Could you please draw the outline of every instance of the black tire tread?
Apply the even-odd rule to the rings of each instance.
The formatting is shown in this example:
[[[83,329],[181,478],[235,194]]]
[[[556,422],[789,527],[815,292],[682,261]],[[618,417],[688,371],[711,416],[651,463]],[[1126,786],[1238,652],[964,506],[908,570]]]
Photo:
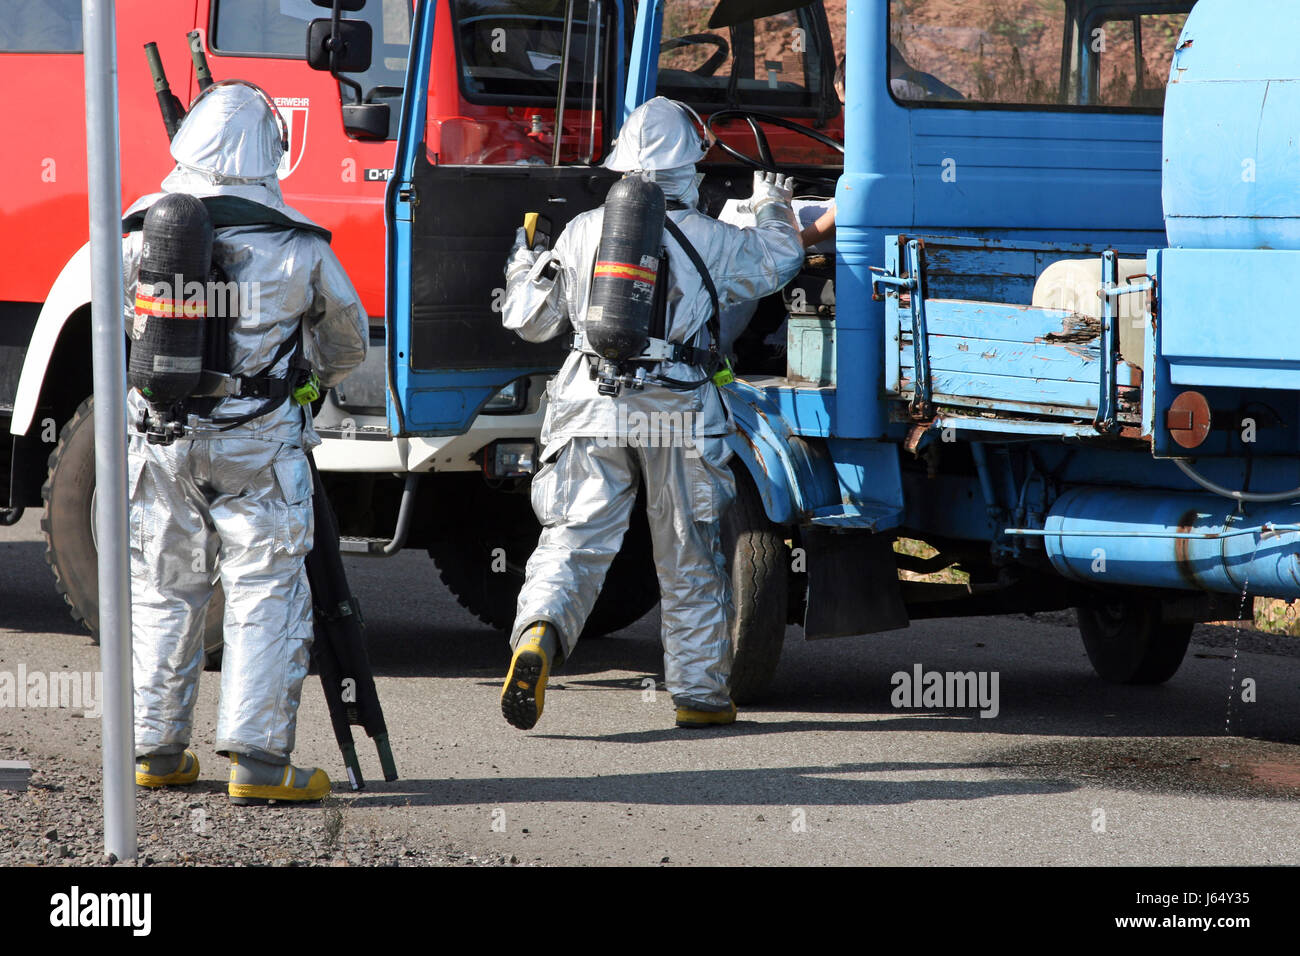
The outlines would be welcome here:
[[[99,644],[98,620],[91,620],[76,604],[69,588],[67,569],[61,566],[61,556],[50,517],[50,507],[57,470],[69,453],[70,439],[82,428],[93,422],[94,405],[92,395],[81,402],[70,419],[60,428],[55,446],[48,459],[46,479],[42,485],[41,494],[45,507],[40,518],[40,526],[45,545],[44,558],[53,573],[56,592],[63,598],[73,621],[84,626],[90,634],[93,644]],[[211,635],[205,635],[205,669],[211,671],[220,670],[223,648],[222,642],[210,640]]]
[[[522,585],[522,577],[514,575],[508,598],[504,593],[490,594],[488,585],[476,578],[489,559],[486,554],[480,555],[469,553],[456,543],[456,535],[467,535],[472,546],[491,534],[480,527],[456,530],[455,534],[441,537],[428,550],[438,571],[439,578],[455,598],[458,604],[483,624],[498,631],[508,631],[513,627],[518,592]],[[598,638],[630,626],[643,617],[659,600],[658,586],[651,566],[650,573],[626,567],[633,555],[620,555],[616,560],[620,572],[612,568],[580,639]],[[536,545],[536,538],[530,538],[510,560],[525,562]],[[608,588],[611,577],[618,583],[614,592]],[[632,547],[641,547],[641,542],[634,542]]]
[[[774,678],[782,648],[787,618],[789,555],[781,529],[768,520],[756,487],[743,466],[733,466],[737,487],[736,497],[724,520],[724,545],[727,549],[735,612],[732,634],[734,660],[731,678],[732,698],[737,704],[751,703],[761,699]],[[736,557],[743,558],[737,567]]]
[[[95,626],[78,608],[69,592],[66,570],[60,565],[60,555],[54,539],[49,512],[50,498],[54,490],[54,481],[56,469],[68,453],[69,437],[93,417],[93,396],[80,403],[72,417],[60,428],[55,446],[48,457],[46,478],[41,488],[41,495],[45,506],[39,522],[45,544],[44,557],[53,574],[56,592],[62,597],[74,622],[81,624],[91,633],[93,643],[98,644],[99,638]]]
[[[1187,651],[1193,627],[1192,622],[1164,620],[1159,602],[1135,600],[1124,604],[1125,619],[1120,626],[1124,634],[1120,639],[1141,647],[1136,660],[1116,660],[1112,650],[1106,646],[1105,623],[1094,608],[1081,607],[1076,609],[1078,627],[1089,659],[1099,677],[1109,682],[1130,685],[1155,685],[1165,683],[1178,671]]]

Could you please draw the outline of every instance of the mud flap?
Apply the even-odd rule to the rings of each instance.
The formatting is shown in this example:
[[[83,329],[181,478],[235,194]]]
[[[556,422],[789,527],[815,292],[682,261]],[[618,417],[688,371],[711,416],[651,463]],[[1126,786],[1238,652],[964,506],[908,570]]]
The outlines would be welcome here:
[[[883,536],[861,532],[847,533],[821,528],[806,528],[803,539],[808,568],[808,591],[804,624],[805,638],[809,640],[874,633],[907,627],[910,620],[902,598],[891,541]]]

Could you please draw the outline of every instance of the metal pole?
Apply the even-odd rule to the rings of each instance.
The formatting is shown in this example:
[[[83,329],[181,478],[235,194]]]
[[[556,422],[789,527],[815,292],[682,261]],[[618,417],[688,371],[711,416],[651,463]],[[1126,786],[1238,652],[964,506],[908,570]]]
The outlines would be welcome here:
[[[570,58],[570,50],[576,0],[568,0],[564,24],[561,55],[561,67],[558,92],[554,120],[554,128],[552,158],[552,166],[560,165],[562,126],[565,109]]]
[[[83,0],[83,23],[92,296],[92,339],[95,413],[96,501],[101,667],[104,679],[104,704],[101,726],[105,851],[123,861],[137,856],[132,708],[133,696],[128,555],[125,412],[125,342],[121,269],[121,196],[115,26],[115,0]]]

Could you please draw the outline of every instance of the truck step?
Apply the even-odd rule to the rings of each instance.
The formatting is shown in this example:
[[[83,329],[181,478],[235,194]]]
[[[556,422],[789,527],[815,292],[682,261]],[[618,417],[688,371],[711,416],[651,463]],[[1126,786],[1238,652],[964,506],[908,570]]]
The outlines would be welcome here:
[[[817,527],[832,529],[848,529],[880,531],[898,526],[902,519],[901,511],[895,506],[881,502],[864,502],[853,505],[836,505],[815,509],[812,513],[811,524]]]
[[[380,537],[340,536],[340,551],[345,554],[376,557],[383,556],[384,549],[391,543],[389,538]]]
[[[413,517],[415,495],[419,480],[419,474],[409,472],[406,476],[394,533],[392,539],[370,536],[339,536],[340,553],[368,557],[387,557],[399,553],[405,545]]]

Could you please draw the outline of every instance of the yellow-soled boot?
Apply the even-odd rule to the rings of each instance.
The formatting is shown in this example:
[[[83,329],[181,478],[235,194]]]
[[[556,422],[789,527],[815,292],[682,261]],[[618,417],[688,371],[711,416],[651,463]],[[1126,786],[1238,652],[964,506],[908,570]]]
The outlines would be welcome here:
[[[200,770],[196,755],[188,749],[181,754],[148,756],[136,759],[135,780],[137,786],[153,788],[193,784],[197,780]]]
[[[318,768],[307,769],[294,767],[290,764],[279,765],[257,760],[246,755],[230,754],[231,766],[228,790],[230,802],[237,805],[263,805],[272,801],[305,802],[321,800],[331,792],[331,784],[326,772]]]
[[[676,710],[676,726],[684,728],[696,728],[732,724],[736,721],[737,709],[733,701],[726,710],[716,711],[702,710],[679,706]]]
[[[558,641],[552,626],[544,621],[530,626],[521,637],[512,659],[501,695],[502,714],[511,725],[524,730],[531,729],[537,722],[543,711],[544,696],[551,660],[558,647]]]

